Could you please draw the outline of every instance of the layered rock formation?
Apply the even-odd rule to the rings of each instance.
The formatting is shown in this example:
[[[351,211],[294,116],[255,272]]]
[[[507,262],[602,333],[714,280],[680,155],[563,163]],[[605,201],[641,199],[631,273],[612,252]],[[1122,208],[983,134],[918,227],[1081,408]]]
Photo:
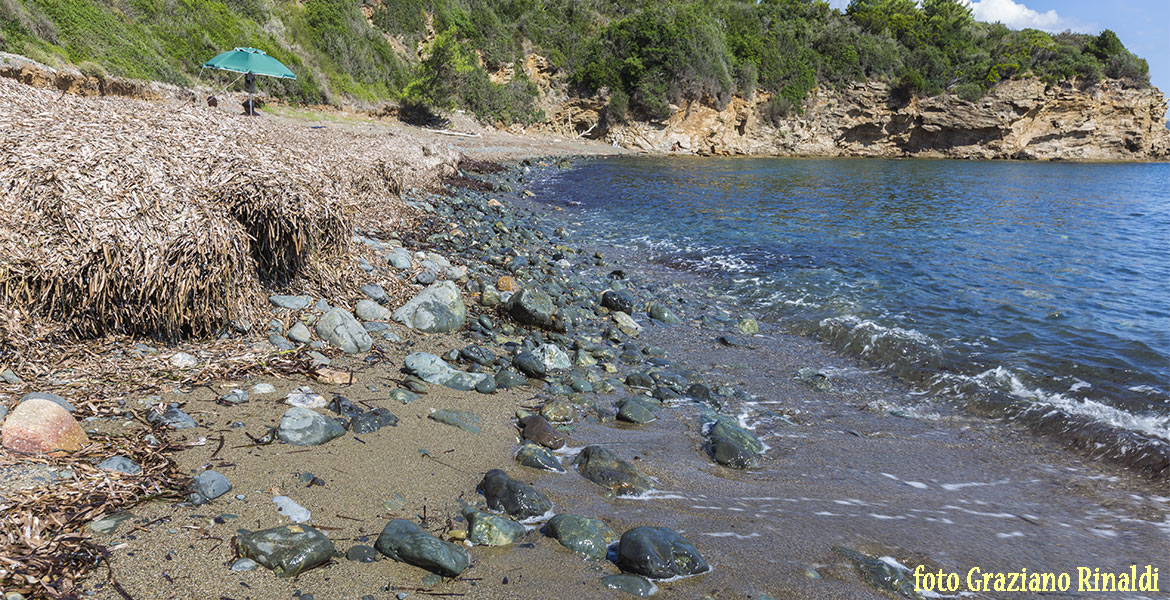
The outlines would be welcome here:
[[[807,103],[804,114],[773,122],[762,119],[760,109],[769,97],[760,96],[751,101],[735,98],[722,112],[698,102],[689,103],[662,124],[635,122],[608,127],[603,121],[589,133],[623,147],[656,152],[676,152],[707,155],[847,156],[880,157],[938,157],[984,159],[1093,160],[1170,160],[1170,131],[1166,126],[1167,101],[1156,88],[1136,89],[1111,80],[1083,91],[1071,86],[1046,87],[1041,81],[1005,81],[974,104],[950,94],[898,102],[884,83],[876,82],[857,83],[842,91],[823,89]],[[591,101],[585,101],[576,115],[599,114]],[[573,123],[582,132],[591,124]]]

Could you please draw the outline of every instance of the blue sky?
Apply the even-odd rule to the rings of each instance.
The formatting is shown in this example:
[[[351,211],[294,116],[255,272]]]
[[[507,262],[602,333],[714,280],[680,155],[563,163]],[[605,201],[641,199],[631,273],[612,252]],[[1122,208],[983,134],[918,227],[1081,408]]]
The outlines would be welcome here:
[[[1053,32],[1068,30],[1095,34],[1106,28],[1115,31],[1128,49],[1149,62],[1152,83],[1165,94],[1170,93],[1170,0],[1139,0],[1119,1],[1097,0],[970,0],[976,18],[982,21],[1000,21],[1013,28],[1031,27]],[[843,9],[849,4],[849,0],[828,0],[832,6]]]

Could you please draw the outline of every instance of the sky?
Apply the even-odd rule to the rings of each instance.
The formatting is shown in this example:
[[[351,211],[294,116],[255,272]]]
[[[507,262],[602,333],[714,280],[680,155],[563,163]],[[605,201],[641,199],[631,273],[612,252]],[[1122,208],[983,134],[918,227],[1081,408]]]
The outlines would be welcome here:
[[[1113,30],[1130,51],[1147,60],[1150,66],[1151,83],[1165,94],[1170,94],[1170,0],[969,0],[977,20],[992,22],[999,21],[1015,29],[1031,27],[1051,32],[1071,31],[1096,34],[1105,29]],[[828,0],[831,6],[843,9],[849,4],[849,0]]]

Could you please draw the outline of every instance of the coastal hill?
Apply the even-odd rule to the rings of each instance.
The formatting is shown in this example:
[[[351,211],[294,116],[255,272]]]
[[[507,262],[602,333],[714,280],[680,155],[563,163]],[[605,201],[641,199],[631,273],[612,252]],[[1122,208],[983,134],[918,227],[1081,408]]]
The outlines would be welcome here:
[[[855,0],[843,11],[808,0],[676,0],[648,3],[625,0],[362,0],[198,0],[176,4],[160,0],[17,0],[0,4],[0,50],[24,56],[53,72],[76,72],[68,86],[97,93],[135,96],[143,85],[116,83],[128,78],[188,87],[229,85],[231,77],[201,72],[201,62],[226,48],[245,45],[263,49],[299,73],[297,81],[262,81],[268,101],[345,106],[422,123],[459,109],[474,115],[482,126],[604,140],[625,147],[668,153],[1113,160],[1163,160],[1170,157],[1165,97],[1149,84],[1148,65],[1108,29],[1097,35],[1019,30],[977,21],[959,0]],[[5,74],[26,80],[55,78],[10,65]]]

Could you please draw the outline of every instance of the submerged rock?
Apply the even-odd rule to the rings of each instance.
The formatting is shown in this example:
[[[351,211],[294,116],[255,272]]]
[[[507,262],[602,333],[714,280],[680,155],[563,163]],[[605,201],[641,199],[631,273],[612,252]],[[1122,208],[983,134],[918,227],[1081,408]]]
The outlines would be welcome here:
[[[595,445],[585,447],[573,461],[581,475],[617,495],[638,495],[650,490],[652,486],[649,480],[631,464],[621,459],[604,447]]]
[[[516,354],[512,359],[512,363],[515,368],[528,377],[537,378],[544,378],[547,374],[547,370],[543,361],[535,353],[524,351]]]
[[[713,459],[718,463],[735,469],[747,469],[757,466],[757,456],[734,441],[726,438],[716,438],[711,441],[710,449]]]
[[[419,567],[445,577],[458,577],[469,565],[469,556],[463,547],[440,540],[410,521],[397,519],[389,522],[378,537],[375,546],[378,551],[392,559]]]
[[[328,561],[333,555],[334,545],[325,535],[311,526],[292,524],[253,532],[245,532],[238,535],[239,549],[241,554],[272,570],[278,577],[293,577]]]
[[[911,573],[887,562],[878,558],[837,545],[834,549],[852,562],[866,582],[878,589],[900,595],[913,600],[918,600],[922,597],[915,590],[915,582]]]
[[[552,504],[544,495],[530,485],[511,478],[499,469],[493,469],[486,473],[479,487],[485,498],[488,509],[505,512],[509,515],[522,519],[541,516],[551,510]]]
[[[555,539],[563,546],[573,551],[595,559],[604,559],[607,555],[609,544],[619,538],[614,531],[599,519],[570,514],[558,514],[551,519],[546,526],[546,534]]]
[[[625,574],[614,574],[602,578],[601,580],[604,585],[609,588],[619,590],[638,597],[648,597],[656,593],[658,588],[654,583],[643,577],[637,575]]]
[[[656,579],[662,579],[699,574],[710,570],[709,566],[690,542],[669,528],[643,526],[629,530],[621,536],[618,547],[618,566],[624,571]]]

